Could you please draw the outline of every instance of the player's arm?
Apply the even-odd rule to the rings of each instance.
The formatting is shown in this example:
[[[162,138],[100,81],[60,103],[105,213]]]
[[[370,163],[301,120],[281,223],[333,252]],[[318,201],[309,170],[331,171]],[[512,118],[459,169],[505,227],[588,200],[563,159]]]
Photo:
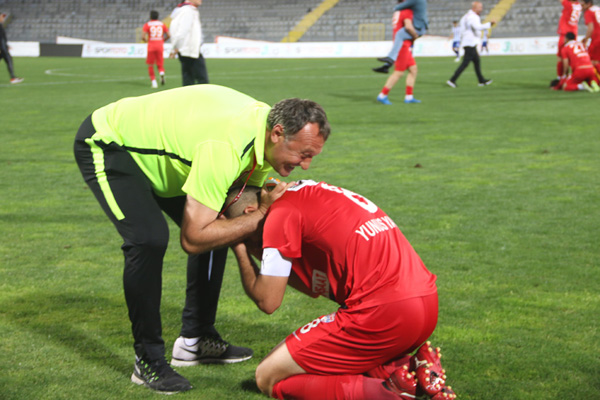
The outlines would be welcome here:
[[[591,37],[594,29],[594,25],[592,21],[590,21],[590,22],[586,24],[586,32],[585,36],[582,41],[582,42],[586,48],[588,47],[587,43],[588,41]]]
[[[182,248],[189,254],[203,253],[218,248],[227,246],[242,240],[255,231],[272,203],[284,193],[286,189],[295,182],[277,185],[270,193],[263,189],[261,196],[261,203],[257,212],[243,215],[230,219],[217,219],[218,212],[201,203],[188,194],[184,209],[180,239]]]
[[[250,255],[244,243],[239,243],[231,247],[234,253],[238,262],[242,284],[246,293],[255,303],[260,310],[268,314],[272,314],[281,305],[285,292],[286,286],[288,282],[288,276],[279,276],[265,275],[261,274],[259,269]],[[291,271],[291,261],[284,259],[276,249],[271,249],[270,263],[289,263],[289,265],[282,265],[283,269]],[[263,263],[266,262],[265,257],[263,251]],[[280,256],[271,257],[276,254]]]
[[[406,0],[401,3],[397,5],[394,7],[394,11],[397,11],[411,8],[413,7],[423,0]]]
[[[142,34],[142,38],[141,38],[144,43],[148,42],[149,36],[148,32],[145,32],[145,30]]]
[[[407,18],[403,22],[404,27],[407,32],[413,37],[413,41],[414,40],[418,39],[419,36],[417,32],[414,27],[412,20]]]

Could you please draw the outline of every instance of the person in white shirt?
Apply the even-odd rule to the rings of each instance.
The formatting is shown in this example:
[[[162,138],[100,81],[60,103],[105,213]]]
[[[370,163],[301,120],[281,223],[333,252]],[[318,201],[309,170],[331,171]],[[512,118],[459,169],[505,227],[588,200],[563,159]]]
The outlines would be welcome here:
[[[493,80],[484,78],[481,72],[480,59],[477,49],[482,30],[491,28],[496,22],[493,20],[484,24],[481,23],[480,15],[483,10],[483,6],[481,2],[476,1],[472,3],[472,7],[461,19],[459,24],[461,29],[461,44],[464,50],[463,61],[454,73],[454,75],[446,82],[449,87],[456,88],[456,81],[469,64],[473,62],[478,81],[480,86],[485,86],[491,84]]]
[[[200,50],[202,42],[202,31],[198,7],[202,4],[202,0],[188,0],[178,5],[171,15],[173,19],[170,26],[171,36],[171,41],[173,48],[169,58],[174,58],[177,53],[181,64],[183,86],[197,84],[209,83],[205,61]]]

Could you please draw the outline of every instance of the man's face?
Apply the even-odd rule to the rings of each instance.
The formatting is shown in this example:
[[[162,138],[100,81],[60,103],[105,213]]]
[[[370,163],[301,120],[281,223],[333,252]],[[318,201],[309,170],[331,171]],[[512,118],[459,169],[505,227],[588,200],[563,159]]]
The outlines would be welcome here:
[[[313,157],[320,153],[325,142],[324,138],[319,135],[319,125],[316,123],[307,123],[301,130],[290,138],[286,140],[283,134],[283,127],[280,125],[275,125],[270,134],[270,144],[265,151],[265,156],[266,160],[273,168],[278,173],[284,177],[288,177],[295,167],[299,166],[304,170],[308,169]]]
[[[3,13],[1,14],[0,15],[0,24],[4,23],[5,19],[7,15]]]
[[[479,15],[483,11],[483,7],[482,3],[478,2],[476,2],[473,4],[473,8],[474,12],[478,14]]]
[[[580,1],[580,3],[582,7],[583,10],[585,10],[589,9],[592,5],[592,3],[585,3],[584,1]]]

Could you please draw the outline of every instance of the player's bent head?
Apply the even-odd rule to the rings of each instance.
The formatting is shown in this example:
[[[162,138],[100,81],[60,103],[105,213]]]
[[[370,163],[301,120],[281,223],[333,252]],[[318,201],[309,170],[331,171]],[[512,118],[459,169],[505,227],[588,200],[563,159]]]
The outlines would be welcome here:
[[[292,98],[281,100],[272,107],[267,119],[267,126],[270,131],[274,126],[280,124],[283,128],[284,136],[288,139],[300,131],[307,123],[316,123],[319,127],[319,134],[326,141],[331,131],[326,114],[322,107],[315,102],[307,99]]]
[[[565,36],[565,37],[567,41],[570,40],[575,40],[576,36],[575,35],[573,32],[568,32]]]
[[[238,199],[234,202],[239,193],[242,188],[241,186],[235,186],[230,188],[225,202],[227,208],[224,213],[226,218],[234,218],[243,215],[247,207],[251,206],[256,207],[260,204],[261,188],[254,186],[247,186],[240,195]]]
[[[159,14],[158,11],[152,10],[150,13],[150,19],[152,20],[156,20],[159,18]]]
[[[582,5],[587,7],[588,6],[594,5],[593,4],[593,0],[581,0]]]

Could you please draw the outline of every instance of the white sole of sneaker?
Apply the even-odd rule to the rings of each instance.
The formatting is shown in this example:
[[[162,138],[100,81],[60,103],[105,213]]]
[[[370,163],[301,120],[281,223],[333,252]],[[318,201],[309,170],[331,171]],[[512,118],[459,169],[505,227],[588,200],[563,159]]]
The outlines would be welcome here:
[[[152,389],[150,386],[146,385],[146,383],[141,379],[133,373],[131,377],[131,380],[134,384],[147,387],[155,393],[166,395],[171,395],[179,393],[181,393],[177,391],[170,391],[172,392],[166,391],[160,391]]]
[[[252,356],[247,356],[247,357],[232,359],[210,358],[200,359],[202,360],[183,360],[172,358],[170,363],[172,366],[181,367],[195,366],[203,364],[230,364],[239,363],[248,360],[252,358]]]

